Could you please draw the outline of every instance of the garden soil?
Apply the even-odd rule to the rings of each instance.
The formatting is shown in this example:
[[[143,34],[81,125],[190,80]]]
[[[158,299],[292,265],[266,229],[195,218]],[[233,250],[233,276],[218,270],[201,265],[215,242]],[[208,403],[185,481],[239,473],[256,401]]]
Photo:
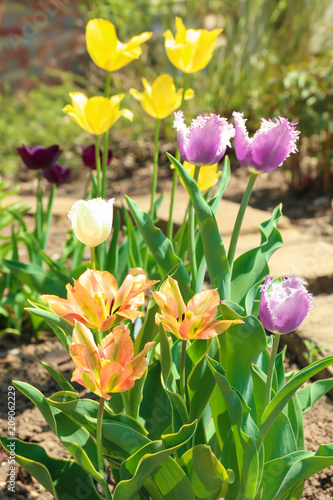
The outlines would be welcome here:
[[[69,380],[74,366],[67,352],[53,335],[45,332],[39,339],[31,338],[31,332],[25,330],[20,338],[6,337],[0,341],[0,434],[7,434],[8,426],[6,418],[8,386],[12,385],[12,380],[26,381],[42,391],[46,397],[60,389],[42,366],[35,360],[38,358],[54,366]],[[259,176],[250,204],[256,208],[269,209],[283,201],[285,214],[295,226],[312,233],[314,238],[319,235],[333,244],[333,226],[330,197],[325,196],[317,197],[310,190],[294,195],[288,189],[288,183],[281,171],[277,170],[268,175]],[[135,149],[122,151],[121,159],[113,159],[113,169],[109,175],[108,192],[109,197],[116,197],[125,193],[131,196],[149,193],[152,171],[152,163],[144,158],[138,161]],[[16,437],[42,446],[52,457],[66,458],[70,456],[50,429],[39,412],[28,399],[16,390]],[[324,397],[304,416],[306,449],[317,451],[319,444],[333,443],[333,404],[331,399]],[[32,499],[48,500],[54,498],[21,467],[16,466],[16,491],[14,495],[7,491],[8,455],[0,449],[0,497],[4,500],[15,498],[15,500]],[[306,481],[302,499],[313,500],[333,499],[333,466]],[[71,182],[59,187],[59,195],[82,198],[89,172],[83,171],[73,173]],[[224,197],[239,202],[246,186],[248,175],[243,169],[236,169],[233,173],[231,182]],[[66,227],[61,220],[55,220],[51,230],[49,246],[54,253],[60,252],[66,237]],[[22,169],[17,179],[22,197],[33,194],[36,186],[31,173]],[[172,173],[166,163],[160,167],[158,188],[160,192],[171,189]],[[297,369],[293,357],[293,353],[289,352],[286,362],[287,369]],[[80,387],[76,386],[82,396],[88,393]],[[164,150],[168,150],[168,145],[164,145]]]

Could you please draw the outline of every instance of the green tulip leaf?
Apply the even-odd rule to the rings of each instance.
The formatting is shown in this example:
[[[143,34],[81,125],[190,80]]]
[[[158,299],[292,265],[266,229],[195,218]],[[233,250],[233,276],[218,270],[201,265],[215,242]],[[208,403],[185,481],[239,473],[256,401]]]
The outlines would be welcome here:
[[[333,363],[333,356],[330,356],[323,359],[316,361],[296,374],[276,395],[271,401],[267,407],[262,417],[258,442],[258,446],[260,446],[266,434],[284,408],[295,393],[304,383],[319,372]]]
[[[196,500],[217,500],[225,496],[228,488],[228,484],[233,482],[234,478],[232,471],[227,472],[223,466],[212,452],[209,446],[201,445],[197,445],[183,454],[178,463],[182,468],[191,482]]]
[[[184,298],[191,298],[192,294],[189,293],[188,286],[190,283],[190,278],[183,263],[175,253],[171,242],[153,223],[149,215],[142,211],[135,202],[128,197],[125,197],[130,211],[133,218],[152,254],[160,271],[161,277],[168,275],[173,268],[178,265],[180,265],[174,274],[174,278],[178,281]]]
[[[310,477],[325,468],[333,464],[333,444],[329,444],[320,446],[316,453],[308,451],[298,451],[277,459],[270,461],[265,464],[262,482],[263,492],[262,500],[284,500],[287,498],[294,498],[290,494],[296,491],[302,481]]]
[[[182,498],[180,495],[191,494],[183,498],[194,499],[194,495],[190,486],[189,481],[182,470],[170,456],[172,454],[192,437],[196,427],[196,422],[183,426],[176,434],[162,435],[160,440],[150,442],[141,448],[125,461],[121,464],[120,474],[122,479],[114,491],[113,500],[133,500],[149,476],[154,481],[155,485],[160,491],[164,498]]]
[[[171,155],[167,154],[170,161],[175,167],[187,190],[190,196],[192,204],[195,210],[199,225],[202,242],[212,287],[217,288],[221,299],[230,299],[230,272],[229,265],[225,249],[220,235],[219,230],[213,211],[203,197],[196,183],[183,166]],[[214,247],[214,252],[211,251]]]
[[[0,440],[3,447],[9,454],[12,449],[10,445],[15,442],[15,460],[28,472],[39,481],[42,486],[54,496],[55,500],[82,500],[82,498],[89,498],[89,500],[103,500],[104,497],[100,496],[96,490],[91,477],[82,469],[78,463],[73,460],[61,459],[57,459],[49,456],[42,447],[34,443],[27,443],[18,439],[13,440],[2,436]]]
[[[15,277],[20,281],[41,294],[53,294],[62,298],[66,298],[66,289],[63,282],[55,279],[48,276],[44,269],[35,264],[28,264],[10,260],[4,260],[4,264],[8,267]]]
[[[298,392],[298,396],[301,406],[303,414],[307,412],[311,408],[313,404],[329,391],[333,388],[333,378],[330,379],[326,379],[320,380],[314,382],[310,385],[299,390]]]
[[[246,308],[247,313],[251,313],[253,304],[259,285],[262,283],[269,271],[268,261],[271,256],[276,250],[282,246],[282,238],[280,233],[276,226],[279,220],[282,216],[282,205],[278,205],[274,210],[270,219],[260,224],[259,228],[261,235],[261,242],[259,246],[246,252],[236,259],[234,263],[231,282],[231,300]],[[250,294],[248,298],[246,294]]]
[[[63,375],[57,370],[45,362],[41,360],[37,359],[37,360],[40,364],[40,365],[44,367],[52,377],[58,384],[63,391],[71,391],[76,393],[75,389],[74,388],[71,384],[71,383],[67,381]]]

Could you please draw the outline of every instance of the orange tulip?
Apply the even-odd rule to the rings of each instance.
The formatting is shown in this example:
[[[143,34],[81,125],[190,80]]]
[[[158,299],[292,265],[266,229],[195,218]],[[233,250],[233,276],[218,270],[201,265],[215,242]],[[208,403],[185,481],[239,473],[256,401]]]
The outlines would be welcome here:
[[[226,330],[231,326],[243,322],[239,320],[215,320],[220,300],[217,290],[206,290],[196,294],[190,300],[186,306],[180,292],[177,282],[169,276],[160,291],[152,292],[154,298],[156,302],[162,310],[162,314],[157,313],[155,318],[157,325],[161,323],[166,331],[170,331],[178,338],[184,340],[203,339],[207,339],[218,335]]]
[[[77,382],[85,387],[95,394],[108,400],[112,397],[108,393],[124,392],[132,388],[136,380],[142,377],[149,362],[145,356],[154,343],[152,342],[147,343],[144,348],[138,355],[133,358],[134,352],[134,346],[130,336],[130,331],[123,325],[116,326],[102,341],[101,347],[96,345],[92,332],[81,323],[76,322],[73,332],[73,343],[69,344],[69,351],[74,363],[75,367],[71,380]]]
[[[81,275],[78,281],[74,280],[74,287],[67,283],[67,299],[63,299],[53,295],[42,295],[41,298],[47,301],[52,311],[73,325],[78,321],[82,323],[87,327],[103,332],[109,329],[126,318],[133,321],[138,317],[143,316],[142,312],[137,310],[144,302],[144,291],[158,281],[146,281],[147,277],[144,271],[140,268],[133,268],[129,272],[119,289],[116,281],[113,275],[106,271],[96,271],[88,269]]]

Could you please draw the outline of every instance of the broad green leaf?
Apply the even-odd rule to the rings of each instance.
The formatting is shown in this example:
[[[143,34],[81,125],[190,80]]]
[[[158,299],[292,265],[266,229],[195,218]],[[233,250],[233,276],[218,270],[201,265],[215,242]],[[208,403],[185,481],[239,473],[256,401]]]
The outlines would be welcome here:
[[[225,469],[208,446],[202,445],[197,445],[183,454],[178,463],[185,472],[192,485],[196,500],[217,500],[225,496],[228,488],[228,484],[233,482],[233,475],[230,471],[230,477]]]
[[[150,442],[144,446],[122,463],[120,472],[122,480],[117,486],[114,492],[113,500],[132,500],[141,488],[146,479],[151,475],[154,481],[156,477],[152,473],[160,466],[159,472],[157,476],[159,478],[163,473],[164,460],[170,462],[170,455],[185,443],[192,437],[196,427],[196,421],[191,424],[185,425],[180,429],[178,433],[161,436],[161,440]],[[181,475],[179,466],[175,463],[175,469],[179,468],[178,474],[174,478],[171,484],[168,485],[169,492],[179,487],[179,483],[184,482],[185,475]],[[165,480],[162,485],[166,485]]]
[[[172,409],[170,401],[161,383],[161,366],[159,360],[148,368],[148,372],[143,391],[143,398],[139,409],[140,419],[143,419],[145,428],[149,433],[149,438],[153,440],[159,438],[171,424],[172,413]]]
[[[103,500],[104,497],[100,496],[96,490],[91,477],[80,466],[75,460],[59,459],[50,457],[41,446],[33,443],[27,443],[15,438],[15,460],[28,472],[39,481],[40,484],[54,496],[55,500],[81,500],[84,498],[89,498],[89,500]],[[1,444],[8,453],[11,451],[10,444],[14,441],[9,438],[1,437]]]
[[[160,310],[158,306],[155,302],[153,298],[149,301],[146,314],[145,319],[139,332],[135,340],[134,347],[134,355],[136,355],[143,350],[146,343],[154,340],[158,333],[158,326],[156,325],[155,318],[156,313]]]
[[[243,406],[240,397],[230,385],[229,381],[225,376],[222,367],[214,360],[208,357],[208,364],[215,378],[217,384],[225,402],[228,412],[235,445],[238,465],[238,471],[241,491],[245,498],[253,498],[257,490],[258,484],[260,482],[263,452],[261,457],[256,449],[255,445],[251,438],[242,430],[243,422]]]
[[[282,205],[278,205],[273,212],[270,219],[262,223],[259,227],[261,235],[261,244],[257,247],[246,252],[236,259],[233,266],[231,285],[231,300],[246,308],[247,312],[251,312],[257,289],[252,287],[261,283],[269,272],[268,260],[275,251],[282,246],[282,238],[280,232],[276,227],[277,223],[282,216]],[[251,292],[251,298],[246,305],[246,297],[249,291]]]
[[[114,275],[118,265],[119,255],[119,251],[118,242],[120,230],[120,212],[116,210],[115,218],[113,224],[113,231],[112,238],[106,258],[105,270],[109,271]]]
[[[34,315],[43,319],[51,328],[67,351],[69,351],[68,342],[71,338],[71,335],[73,331],[73,326],[49,310],[36,308],[27,308],[25,309]]]
[[[332,389],[333,385],[333,378],[327,379],[319,380],[314,382],[310,385],[299,390],[298,392],[298,396],[301,406],[303,414],[307,412],[317,400],[318,400],[325,394]]]
[[[286,456],[266,463],[265,466],[262,484],[263,488],[263,500],[285,500],[298,486],[302,481],[310,477],[325,468],[333,464],[333,443],[326,445],[321,445],[315,454],[308,451],[299,451]]]
[[[88,473],[94,476],[97,481],[103,481],[102,476],[95,470],[98,466],[97,457],[96,444],[87,430],[76,422],[76,421],[59,410],[49,405],[49,400],[46,399],[41,392],[29,384],[22,382],[13,382],[16,388],[29,398],[41,412],[51,429],[63,444],[73,456]],[[67,394],[71,397],[77,397],[70,390],[69,393],[64,393],[65,398]]]
[[[220,235],[219,230],[214,214],[202,195],[197,185],[193,179],[179,162],[171,155],[167,154],[168,158],[175,167],[189,194],[196,213],[200,229],[200,232],[211,283],[213,288],[217,288],[221,299],[230,299],[230,272],[229,265],[225,249]]]
[[[60,372],[45,362],[41,360],[37,359],[37,360],[48,372],[52,377],[58,384],[62,390],[67,391],[71,391],[76,392],[72,385],[65,378]]]
[[[129,256],[131,263],[131,267],[142,267],[142,261],[140,251],[138,245],[138,240],[134,226],[127,210],[122,205],[123,214],[125,221],[127,231],[128,243]]]
[[[23,394],[32,401],[34,405],[38,408],[41,413],[49,426],[54,433],[57,434],[56,421],[53,413],[50,407],[43,394],[39,390],[27,383],[13,380],[13,385]]]
[[[185,290],[190,283],[190,278],[185,268],[183,263],[175,253],[172,244],[169,239],[165,237],[161,230],[155,227],[149,215],[142,211],[135,202],[128,197],[126,197],[127,204],[136,224],[140,231],[153,256],[160,271],[161,277],[164,278],[176,265],[180,265],[174,274],[174,278],[178,281],[184,298],[187,299],[188,292]]]
[[[224,320],[240,319],[244,323],[233,326],[219,336],[222,365],[226,372],[226,376],[231,386],[240,392],[249,407],[252,408],[254,404],[253,391],[253,382],[250,376],[252,363],[256,365],[266,373],[268,372],[269,356],[266,344],[266,336],[265,331],[259,320],[251,315],[245,317],[238,314],[227,304],[223,303],[219,306]]]
[[[333,355],[320,360],[316,361],[296,374],[281,390],[271,401],[267,407],[262,417],[259,437],[258,442],[258,446],[260,446],[266,434],[278,416],[296,391],[308,380],[320,371],[329,366],[333,363]]]
[[[50,277],[47,274],[42,268],[34,264],[28,264],[15,261],[5,260],[4,263],[19,280],[31,288],[42,294],[53,294],[62,298],[66,298],[66,290],[64,284],[60,281]]]
[[[187,380],[187,384],[189,399],[189,420],[200,419],[205,408],[208,403],[216,383],[213,375],[208,365],[205,353],[195,364]],[[214,358],[217,355],[219,346],[217,340],[213,338],[213,341],[210,345],[208,353],[210,357]]]
[[[214,196],[209,202],[209,204],[211,208],[213,213],[216,215],[217,211],[225,190],[229,182],[231,175],[230,162],[228,156],[225,156],[224,161],[222,172],[215,195]]]

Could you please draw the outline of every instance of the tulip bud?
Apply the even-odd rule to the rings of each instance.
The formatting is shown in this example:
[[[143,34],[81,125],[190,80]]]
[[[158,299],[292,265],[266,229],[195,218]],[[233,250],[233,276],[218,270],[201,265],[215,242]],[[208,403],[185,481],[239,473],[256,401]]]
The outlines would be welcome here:
[[[71,221],[73,230],[77,238],[83,243],[90,247],[95,247],[105,241],[110,234],[112,226],[113,214],[113,208],[114,198],[107,201],[100,198],[97,198],[86,201],[82,200],[77,201],[67,215]]]

